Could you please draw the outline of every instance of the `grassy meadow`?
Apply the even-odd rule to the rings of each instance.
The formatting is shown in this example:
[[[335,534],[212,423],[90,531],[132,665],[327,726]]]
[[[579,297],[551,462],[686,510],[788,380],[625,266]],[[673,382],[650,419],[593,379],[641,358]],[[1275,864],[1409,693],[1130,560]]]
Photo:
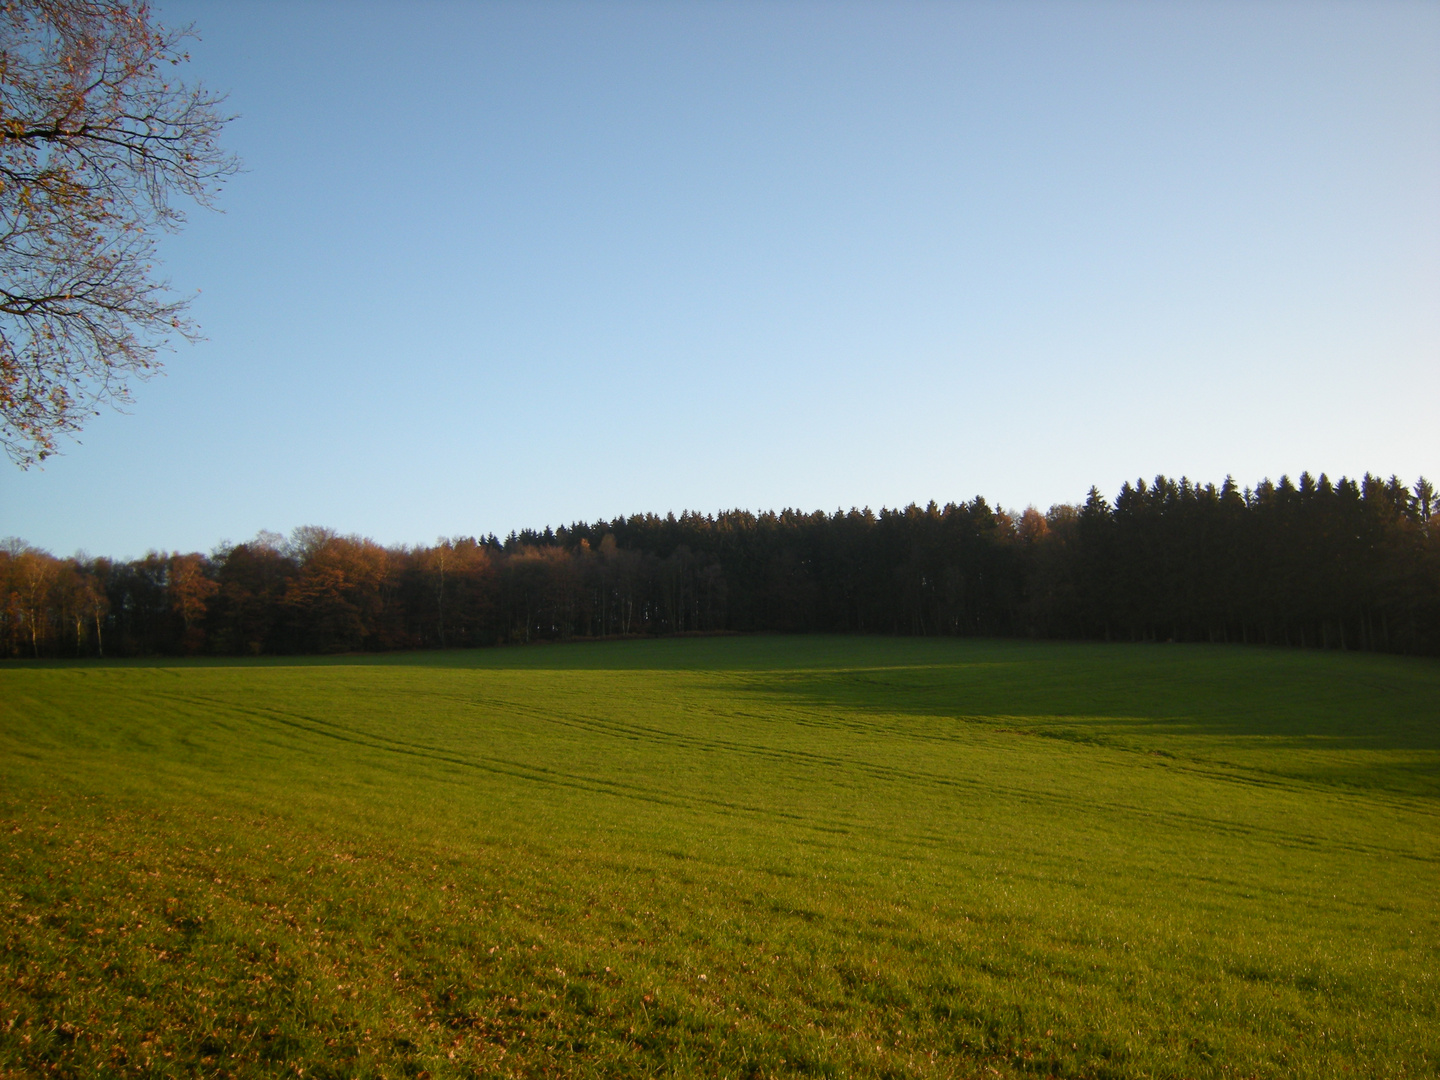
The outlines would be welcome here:
[[[847,638],[726,637],[320,659],[0,665],[0,1077],[215,1076],[1403,1077],[1440,1074],[1440,663],[1384,656],[1235,648]]]

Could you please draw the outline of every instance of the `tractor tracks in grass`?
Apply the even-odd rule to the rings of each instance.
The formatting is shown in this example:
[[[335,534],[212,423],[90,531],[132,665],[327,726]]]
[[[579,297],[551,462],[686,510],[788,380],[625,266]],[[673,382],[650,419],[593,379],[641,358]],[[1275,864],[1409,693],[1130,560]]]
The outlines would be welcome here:
[[[1060,813],[1072,812],[1080,802],[1074,796],[1001,782],[995,775],[977,779],[910,767],[889,766],[862,759],[708,736],[694,736],[661,728],[570,711],[563,713],[501,698],[469,699],[466,704],[521,715],[541,723],[574,728],[637,742],[664,743],[699,752],[722,751],[811,769],[826,768],[828,784],[838,783],[837,774],[850,773],[889,783],[917,783],[926,787],[962,790],[980,797],[999,796],[1019,802],[1047,806]],[[1223,818],[1197,812],[1158,809],[1131,802],[1098,799],[1090,795],[1082,805],[1114,813],[1189,828],[1198,826],[1210,832],[1263,839],[1281,846],[1311,850],[1340,849],[1368,856],[1393,856],[1432,865],[1440,863],[1440,855],[1421,853]],[[1236,765],[1233,771],[1183,759],[1174,759],[1176,769],[1205,783],[1222,782],[1289,794],[1321,794],[1352,802],[1370,802],[1365,795],[1283,777],[1245,775],[1249,770]],[[1086,743],[1122,755],[1145,753],[1135,748]],[[985,726],[998,733],[1033,734],[999,727],[986,719]],[[1391,802],[1388,809],[1415,812],[1415,806]],[[917,835],[913,838],[924,843],[942,842]]]
[[[670,796],[651,787],[489,755],[463,755],[451,748],[357,731],[321,718],[253,705],[241,706],[233,702],[184,695],[154,693],[161,696],[193,705],[202,704],[307,734],[387,754],[398,754],[466,769],[479,770],[540,783],[617,796],[682,808],[700,804],[716,810],[785,818],[797,823],[829,832],[846,831],[816,823],[803,814],[789,813],[771,806],[753,805],[696,795],[683,797]]]
[[[798,775],[823,771],[827,784],[864,788],[863,780],[889,785],[913,785],[930,790],[963,792],[967,799],[1000,800],[1043,807],[1055,815],[1072,815],[1081,807],[1181,830],[1196,829],[1305,850],[1340,849],[1369,857],[1400,858],[1434,866],[1440,859],[1434,855],[1256,823],[1238,821],[1200,812],[1148,806],[1141,802],[1085,797],[1003,782],[998,776],[966,777],[913,767],[900,767],[834,754],[677,732],[654,726],[590,714],[539,707],[505,698],[459,698],[470,708],[643,745],[668,745],[691,754],[720,753],[791,767]],[[828,820],[783,805],[717,797],[698,791],[676,794],[655,786],[498,755],[478,753],[430,742],[361,731],[334,720],[298,712],[173,691],[152,691],[150,695],[204,710],[214,718],[226,713],[387,755],[402,755],[457,769],[483,771],[524,781],[678,808],[697,809],[787,824],[828,835],[868,834],[892,841],[900,839],[892,823],[883,827],[855,817]],[[905,828],[903,840],[925,848],[953,844],[956,837],[941,830]],[[1246,781],[1219,769],[1179,767],[1206,783]]]

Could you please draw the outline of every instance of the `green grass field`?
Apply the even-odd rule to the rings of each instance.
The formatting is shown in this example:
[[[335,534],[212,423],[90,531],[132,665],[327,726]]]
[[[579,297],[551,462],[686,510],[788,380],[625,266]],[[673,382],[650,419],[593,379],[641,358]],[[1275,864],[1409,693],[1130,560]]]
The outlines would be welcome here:
[[[1440,1056],[1440,663],[1402,658],[1238,648],[771,637],[664,640],[315,660],[3,666],[0,680],[0,1076],[827,1076],[1296,1077],[1437,1075]]]

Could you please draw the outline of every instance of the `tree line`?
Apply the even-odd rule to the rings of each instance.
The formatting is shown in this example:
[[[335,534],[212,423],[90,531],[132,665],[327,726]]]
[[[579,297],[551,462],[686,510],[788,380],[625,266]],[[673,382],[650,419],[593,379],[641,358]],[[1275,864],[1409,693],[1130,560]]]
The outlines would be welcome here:
[[[1252,643],[1440,655],[1440,540],[1434,487],[1422,478],[1413,487],[1369,475],[1335,482],[1307,474],[1246,488],[1161,478],[1124,485],[1112,504],[1093,487],[1083,503],[1006,513],[983,500],[879,511],[648,514],[497,537],[447,539],[426,547],[388,547],[314,526],[221,546],[209,554],[151,553],[140,559],[58,558],[13,540],[0,549],[0,650],[7,657],[288,654],[453,647],[634,635],[770,631]]]

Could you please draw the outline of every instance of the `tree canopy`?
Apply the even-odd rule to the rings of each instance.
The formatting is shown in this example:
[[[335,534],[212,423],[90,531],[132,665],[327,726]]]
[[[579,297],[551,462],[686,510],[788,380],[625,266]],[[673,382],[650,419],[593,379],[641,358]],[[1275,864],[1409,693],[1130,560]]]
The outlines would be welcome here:
[[[208,206],[238,162],[219,147],[221,97],[175,78],[191,29],[160,27],[145,4],[119,0],[15,0],[0,5],[0,443],[22,468],[55,453],[59,436],[74,434],[99,405],[129,401],[129,383],[158,369],[157,351],[175,335],[194,338],[185,298],[176,298],[154,274],[155,238],[185,221],[182,201]]]
[[[299,528],[288,541],[272,533],[204,555],[155,553],[131,562],[55,558],[16,543],[0,551],[0,656],[185,653],[256,654],[468,646],[643,634],[748,631],[1038,637],[1132,641],[1203,641],[1440,654],[1440,524],[1430,483],[1302,476],[1247,489],[1164,478],[1124,485],[1112,504],[1093,489],[1084,503],[1009,514],[982,500],[879,511],[648,514],[510,535],[446,539],[426,548],[390,548],[321,528]]]

